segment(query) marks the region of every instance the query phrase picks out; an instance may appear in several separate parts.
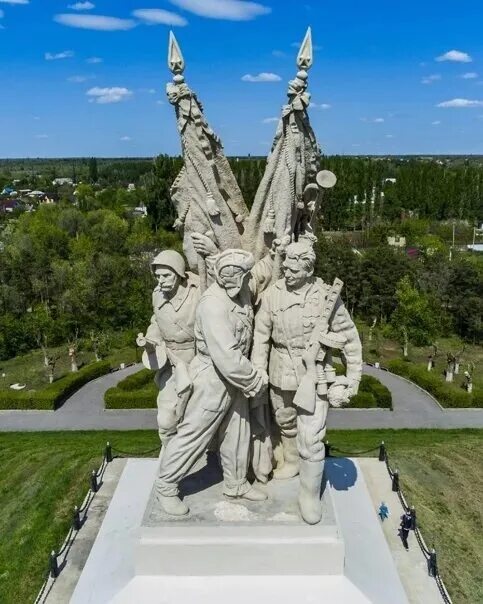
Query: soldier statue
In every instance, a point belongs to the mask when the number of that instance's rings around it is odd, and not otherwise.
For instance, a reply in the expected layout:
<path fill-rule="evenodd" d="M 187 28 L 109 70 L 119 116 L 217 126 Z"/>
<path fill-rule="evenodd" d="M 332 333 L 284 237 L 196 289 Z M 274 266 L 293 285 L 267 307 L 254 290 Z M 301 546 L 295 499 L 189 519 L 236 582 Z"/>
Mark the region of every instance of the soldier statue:
<path fill-rule="evenodd" d="M 143 363 L 145 367 L 156 371 L 155 382 L 159 390 L 157 401 L 158 412 L 157 416 L 159 435 L 164 444 L 174 432 L 181 415 L 185 400 L 189 396 L 191 383 L 186 368 L 195 356 L 195 341 L 194 332 L 195 312 L 201 295 L 199 276 L 186 270 L 185 261 L 181 254 L 173 250 L 164 250 L 155 257 L 151 264 L 157 283 L 152 295 L 153 313 L 150 324 L 145 335 L 138 333 L 137 344 L 145 349 L 143 355 Z M 191 236 L 193 247 L 199 255 L 205 258 L 214 255 L 218 252 L 215 244 L 202 234 L 194 233 Z"/>
<path fill-rule="evenodd" d="M 161 457 L 159 473 L 156 483 L 156 494 L 165 512 L 179 516 L 188 514 L 188 506 L 179 498 L 178 484 L 207 449 L 213 438 L 218 435 L 224 480 L 223 492 L 227 497 L 258 501 L 266 499 L 266 495 L 247 482 L 250 440 L 249 399 L 262 393 L 267 388 L 268 378 L 265 369 L 256 369 L 249 359 L 253 330 L 253 304 L 271 277 L 274 262 L 269 254 L 254 266 L 252 254 L 240 249 L 224 251 L 217 256 L 214 263 L 215 282 L 202 295 L 197 308 L 194 329 L 196 355 L 190 364 L 189 371 L 192 382 L 192 391 L 175 435 L 169 440 Z"/>
<path fill-rule="evenodd" d="M 155 382 L 159 390 L 157 401 L 158 412 L 157 417 L 160 437 L 163 442 L 174 433 L 179 415 L 179 399 L 189 386 L 185 378 L 187 371 L 186 367 L 194 357 L 194 322 L 195 310 L 200 297 L 198 276 L 185 270 L 185 262 L 181 254 L 173 250 L 164 250 L 152 260 L 152 269 L 157 281 L 152 297 L 153 313 L 150 324 L 145 335 L 138 333 L 137 344 L 145 349 L 143 356 L 143 363 L 147 368 L 156 370 Z"/>
<path fill-rule="evenodd" d="M 274 471 L 274 477 L 281 479 L 300 475 L 299 509 L 306 523 L 315 524 L 321 519 L 320 493 L 325 453 L 323 441 L 331 388 L 336 393 L 337 401 L 341 400 L 340 389 L 345 390 L 346 398 L 356 393 L 361 376 L 361 345 L 355 325 L 340 299 L 338 287 L 335 292 L 320 279 L 313 277 L 315 254 L 309 241 L 301 239 L 287 246 L 283 267 L 284 278 L 272 284 L 263 295 L 260 309 L 256 316 L 252 361 L 254 366 L 262 371 L 269 369 L 270 398 L 276 424 L 279 429 L 283 455 L 280 466 Z M 327 351 L 331 348 L 339 348 L 346 362 L 346 377 L 336 378 Z"/>

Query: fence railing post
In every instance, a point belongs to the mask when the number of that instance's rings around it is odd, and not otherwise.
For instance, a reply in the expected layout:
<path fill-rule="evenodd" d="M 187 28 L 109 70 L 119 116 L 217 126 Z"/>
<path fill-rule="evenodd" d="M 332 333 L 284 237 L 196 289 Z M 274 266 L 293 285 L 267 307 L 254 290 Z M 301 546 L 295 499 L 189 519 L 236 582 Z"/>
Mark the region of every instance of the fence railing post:
<path fill-rule="evenodd" d="M 429 576 L 436 577 L 437 573 L 438 573 L 437 562 L 437 555 L 435 550 L 434 547 L 433 547 L 429 554 L 428 567 Z"/>
<path fill-rule="evenodd" d="M 382 441 L 379 447 L 379 461 L 385 461 L 386 457 L 386 451 L 384 441 Z"/>
<path fill-rule="evenodd" d="M 417 526 L 417 519 L 415 506 L 414 505 L 410 507 L 411 521 L 411 528 L 413 531 L 416 530 Z"/>
<path fill-rule="evenodd" d="M 106 443 L 105 454 L 105 458 L 108 463 L 112 462 L 113 458 L 112 453 L 112 448 L 110 442 L 108 442 Z"/>
<path fill-rule="evenodd" d="M 80 512 L 78 506 L 74 506 L 73 516 L 73 520 L 72 524 L 74 529 L 75 530 L 79 531 L 82 525 L 80 517 Z"/>
<path fill-rule="evenodd" d="M 50 576 L 54 579 L 58 577 L 59 573 L 59 569 L 57 560 L 57 556 L 56 551 L 52 550 L 50 555 L 49 562 L 49 568 Z"/>
<path fill-rule="evenodd" d="M 325 457 L 330 457 L 331 447 L 331 446 L 328 440 L 324 443 L 325 449 Z"/>
<path fill-rule="evenodd" d="M 91 489 L 95 494 L 98 490 L 97 474 L 95 470 L 94 469 L 91 474 L 90 479 L 90 480 Z"/>
<path fill-rule="evenodd" d="M 400 488 L 399 483 L 399 471 L 396 469 L 395 468 L 392 478 L 392 491 L 395 492 L 399 492 Z"/>

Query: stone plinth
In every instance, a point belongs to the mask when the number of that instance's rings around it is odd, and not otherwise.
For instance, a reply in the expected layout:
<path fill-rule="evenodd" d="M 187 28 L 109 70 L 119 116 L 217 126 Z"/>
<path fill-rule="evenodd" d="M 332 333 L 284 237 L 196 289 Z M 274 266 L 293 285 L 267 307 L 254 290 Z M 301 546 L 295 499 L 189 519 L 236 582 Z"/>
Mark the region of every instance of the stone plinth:
<path fill-rule="evenodd" d="M 163 513 L 152 492 L 141 527 L 141 536 L 136 555 L 136 573 L 143 575 L 181 575 L 185 576 L 260 575 L 282 576 L 291 575 L 341 575 L 344 571 L 344 544 L 337 524 L 329 488 L 325 490 L 323 501 L 323 521 L 315 526 L 309 526 L 300 519 L 297 509 L 298 478 L 281 481 L 271 481 L 268 485 L 258 487 L 267 491 L 268 500 L 263 502 L 229 501 L 223 496 L 220 472 L 215 460 L 211 458 L 211 463 L 200 465 L 197 470 L 182 483 L 181 490 L 191 510 L 185 519 L 174 519 Z"/>

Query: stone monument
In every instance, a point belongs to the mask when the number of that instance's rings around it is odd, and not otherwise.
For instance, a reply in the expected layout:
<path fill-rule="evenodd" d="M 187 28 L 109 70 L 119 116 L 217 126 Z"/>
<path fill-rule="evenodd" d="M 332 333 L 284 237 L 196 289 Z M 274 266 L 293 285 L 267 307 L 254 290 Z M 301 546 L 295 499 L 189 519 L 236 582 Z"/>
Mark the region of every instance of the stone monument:
<path fill-rule="evenodd" d="M 174 106 L 181 142 L 184 164 L 170 191 L 178 215 L 175 226 L 183 232 L 183 250 L 191 271 L 186 271 L 182 255 L 170 250 L 161 252 L 152 263 L 158 284 L 153 294 L 153 317 L 145 336 L 138 335 L 145 365 L 157 371 L 158 397 L 158 425 L 163 444 L 153 496 L 165 514 L 178 518 L 189 514 L 188 504 L 180 497 L 178 486 L 210 447 L 219 454 L 223 475 L 223 494 L 230 500 L 265 501 L 268 495 L 253 484 L 253 477 L 266 484 L 270 477 L 281 481 L 300 475 L 298 506 L 303 521 L 316 525 L 322 518 L 321 493 L 325 452 L 324 441 L 328 405 L 341 406 L 357 393 L 362 367 L 361 346 L 358 333 L 340 297 L 343 283 L 337 278 L 331 286 L 314 276 L 314 225 L 323 198 L 323 189 L 335 185 L 335 175 L 320 169 L 320 151 L 309 120 L 308 71 L 314 62 L 310 27 L 297 54 L 297 76 L 291 81 L 264 174 L 249 213 L 219 139 L 206 121 L 201 103 L 184 80 L 185 61 L 172 31 L 169 40 L 168 63 L 174 81 L 166 86 L 169 102 Z M 337 376 L 331 360 L 335 350 L 346 367 L 345 375 Z"/>
<path fill-rule="evenodd" d="M 174 79 L 167 87 L 168 99 L 175 109 L 184 162 L 170 192 L 177 211 L 176 227 L 182 231 L 184 256 L 172 250 L 164 250 L 151 262 L 156 284 L 153 294 L 153 314 L 146 333 L 137 335 L 145 366 L 156 371 L 159 434 L 162 442 L 159 459 L 128 459 L 105 518 L 73 596 L 72 604 L 133 604 L 179 604 L 244 603 L 248 600 L 288 604 L 326 600 L 334 604 L 408 604 L 357 460 L 335 458 L 325 460 L 324 437 L 329 406 L 342 406 L 357 392 L 361 374 L 361 346 L 357 330 L 341 299 L 343 281 L 328 283 L 314 275 L 317 217 L 323 204 L 324 189 L 334 186 L 336 179 L 330 171 L 322 170 L 320 153 L 309 119 L 308 71 L 313 63 L 311 33 L 308 29 L 297 58 L 297 75 L 290 83 L 264 175 L 249 212 L 218 137 L 207 122 L 200 101 L 184 80 L 185 61 L 174 35 L 170 33 L 168 63 Z"/>

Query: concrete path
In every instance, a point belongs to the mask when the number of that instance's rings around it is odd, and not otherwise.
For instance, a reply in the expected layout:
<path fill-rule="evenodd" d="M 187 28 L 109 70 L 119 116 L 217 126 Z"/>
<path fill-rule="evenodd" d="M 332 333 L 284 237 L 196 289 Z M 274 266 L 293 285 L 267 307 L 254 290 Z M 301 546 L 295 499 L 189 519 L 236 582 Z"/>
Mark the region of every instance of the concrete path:
<path fill-rule="evenodd" d="M 7 410 L 0 411 L 0 431 L 45 431 L 68 430 L 121 430 L 154 429 L 156 425 L 156 409 L 138 410 L 105 410 L 103 399 L 105 391 L 127 376 L 139 370 L 143 366 L 139 364 L 101 377 L 88 383 L 68 399 L 60 409 L 53 411 Z M 328 425 L 330 429 L 423 428 L 455 429 L 460 428 L 483 428 L 483 409 L 442 409 L 433 398 L 414 384 L 391 373 L 366 365 L 363 372 L 375 376 L 390 389 L 393 399 L 393 411 L 382 409 L 333 409 L 329 410 Z"/>
<path fill-rule="evenodd" d="M 382 528 L 409 600 L 410 604 L 442 604 L 443 600 L 435 580 L 428 575 L 428 569 L 426 560 L 412 531 L 408 539 L 409 551 L 405 550 L 399 536 L 400 519 L 404 512 L 397 494 L 391 490 L 391 482 L 385 464 L 373 458 L 358 458 L 357 463 L 362 470 L 369 492 L 373 507 L 373 513 L 376 514 L 383 500 L 389 508 L 389 518 L 382 523 Z"/>

